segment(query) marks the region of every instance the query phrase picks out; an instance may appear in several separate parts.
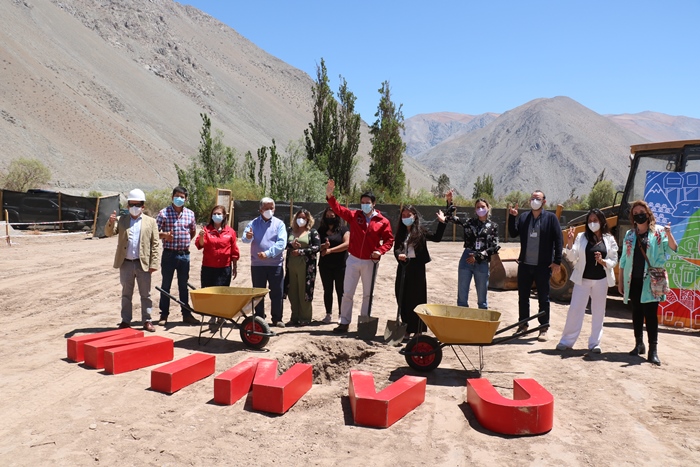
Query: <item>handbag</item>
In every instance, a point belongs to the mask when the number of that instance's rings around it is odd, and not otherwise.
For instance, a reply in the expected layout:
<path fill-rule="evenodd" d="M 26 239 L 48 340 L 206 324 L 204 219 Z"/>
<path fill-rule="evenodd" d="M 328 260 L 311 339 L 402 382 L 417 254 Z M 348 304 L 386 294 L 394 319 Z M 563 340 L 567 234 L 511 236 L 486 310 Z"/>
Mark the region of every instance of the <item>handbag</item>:
<path fill-rule="evenodd" d="M 647 271 L 649 275 L 652 295 L 657 300 L 671 291 L 668 284 L 668 278 L 666 269 L 662 267 L 652 267 L 643 248 L 639 247 L 647 263 L 648 267 Z"/>

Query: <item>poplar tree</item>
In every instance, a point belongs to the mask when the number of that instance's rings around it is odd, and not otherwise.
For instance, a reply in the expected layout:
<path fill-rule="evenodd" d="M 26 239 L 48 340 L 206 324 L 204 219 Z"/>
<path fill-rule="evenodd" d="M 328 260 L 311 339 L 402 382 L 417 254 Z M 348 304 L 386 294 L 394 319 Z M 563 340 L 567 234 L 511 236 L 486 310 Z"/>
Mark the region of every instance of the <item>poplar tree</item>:
<path fill-rule="evenodd" d="M 314 100 L 313 115 L 313 122 L 309 122 L 309 128 L 304 130 L 307 157 L 320 170 L 327 173 L 328 164 L 333 150 L 334 140 L 333 130 L 334 122 L 337 118 L 337 103 L 330 88 L 324 59 L 321 57 L 321 63 L 317 67 L 316 81 L 312 88 L 312 96 Z"/>
<path fill-rule="evenodd" d="M 403 171 L 403 156 L 406 146 L 401 137 L 401 132 L 404 128 L 404 118 L 402 112 L 402 103 L 397 107 L 391 99 L 390 85 L 388 81 L 384 81 L 378 91 L 381 96 L 375 115 L 376 119 L 370 130 L 372 148 L 370 154 L 371 160 L 369 172 L 369 182 L 377 192 L 384 191 L 394 198 L 402 195 L 405 184 L 405 175 Z"/>
<path fill-rule="evenodd" d="M 360 129 L 361 119 L 359 114 L 355 112 L 355 105 L 356 97 L 348 88 L 346 80 L 340 75 L 341 82 L 338 94 L 340 101 L 337 118 L 335 119 L 334 132 L 335 139 L 334 146 L 328 166 L 328 174 L 335 182 L 340 193 L 348 194 L 351 189 L 353 175 L 357 165 L 356 157 L 360 143 Z"/>

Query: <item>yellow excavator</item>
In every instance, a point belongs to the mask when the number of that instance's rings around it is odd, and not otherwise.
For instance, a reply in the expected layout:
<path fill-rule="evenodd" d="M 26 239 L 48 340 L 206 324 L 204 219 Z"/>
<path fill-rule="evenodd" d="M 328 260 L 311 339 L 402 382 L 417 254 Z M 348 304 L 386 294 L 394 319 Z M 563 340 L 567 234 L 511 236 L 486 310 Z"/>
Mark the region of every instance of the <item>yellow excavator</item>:
<path fill-rule="evenodd" d="M 700 140 L 685 140 L 665 142 L 640 144 L 631 146 L 629 175 L 624 190 L 616 193 L 612 206 L 601 209 L 606 216 L 608 225 L 618 244 L 621 245 L 624 234 L 631 227 L 630 216 L 630 206 L 633 201 L 644 198 L 644 194 L 647 172 L 700 172 Z M 519 246 L 503 245 L 498 254 L 492 257 L 491 267 L 490 288 L 503 290 L 517 289 L 517 259 L 520 251 Z M 550 297 L 554 300 L 566 302 L 570 300 L 573 283 L 569 280 L 573 267 L 564 255 L 560 274 L 553 275 L 550 282 Z M 563 230 L 573 227 L 577 234 L 585 229 L 586 215 L 570 220 L 566 226 L 562 226 Z M 562 207 L 558 205 L 556 215 L 560 217 Z M 616 277 L 620 277 L 616 270 Z"/>

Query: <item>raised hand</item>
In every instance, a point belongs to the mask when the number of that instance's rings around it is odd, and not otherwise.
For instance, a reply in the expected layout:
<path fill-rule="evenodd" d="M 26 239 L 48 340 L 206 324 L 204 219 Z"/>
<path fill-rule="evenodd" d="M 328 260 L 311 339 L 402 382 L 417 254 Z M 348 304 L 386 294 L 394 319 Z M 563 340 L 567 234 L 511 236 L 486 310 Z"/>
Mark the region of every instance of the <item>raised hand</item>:
<path fill-rule="evenodd" d="M 516 203 L 514 207 L 510 207 L 509 210 L 510 215 L 513 216 L 517 216 L 518 214 L 518 204 Z"/>
<path fill-rule="evenodd" d="M 109 222 L 113 224 L 116 220 L 117 218 L 116 211 L 112 211 L 114 212 L 110 215 Z"/>
<path fill-rule="evenodd" d="M 335 183 L 333 179 L 329 179 L 327 183 L 326 190 L 326 197 L 330 197 L 334 195 L 333 194 L 335 187 Z"/>
<path fill-rule="evenodd" d="M 442 210 L 439 210 L 436 215 L 437 215 L 438 220 L 442 223 L 445 223 L 446 221 L 446 217 Z"/>

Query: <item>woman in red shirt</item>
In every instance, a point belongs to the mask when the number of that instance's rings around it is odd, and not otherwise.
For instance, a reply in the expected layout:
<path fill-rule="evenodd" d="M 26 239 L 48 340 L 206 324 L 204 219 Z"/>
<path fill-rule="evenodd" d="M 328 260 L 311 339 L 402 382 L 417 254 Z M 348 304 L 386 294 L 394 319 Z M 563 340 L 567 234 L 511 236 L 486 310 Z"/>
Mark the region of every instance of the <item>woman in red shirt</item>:
<path fill-rule="evenodd" d="M 237 241 L 236 231 L 227 225 L 227 214 L 224 206 L 218 205 L 212 209 L 209 224 L 203 227 L 199 234 L 195 243 L 197 249 L 203 250 L 203 256 L 201 272 L 201 287 L 224 286 L 230 286 L 231 280 L 237 277 L 237 262 L 240 256 Z"/>

